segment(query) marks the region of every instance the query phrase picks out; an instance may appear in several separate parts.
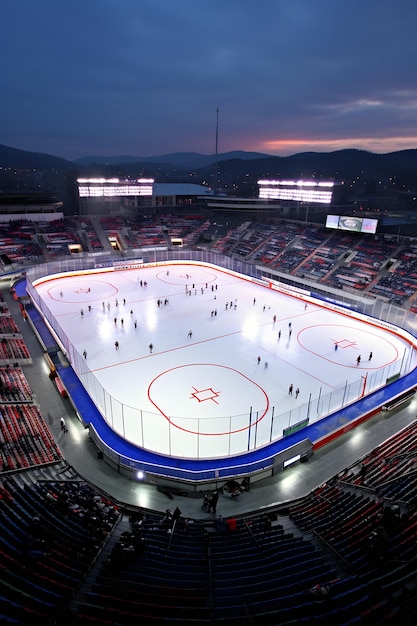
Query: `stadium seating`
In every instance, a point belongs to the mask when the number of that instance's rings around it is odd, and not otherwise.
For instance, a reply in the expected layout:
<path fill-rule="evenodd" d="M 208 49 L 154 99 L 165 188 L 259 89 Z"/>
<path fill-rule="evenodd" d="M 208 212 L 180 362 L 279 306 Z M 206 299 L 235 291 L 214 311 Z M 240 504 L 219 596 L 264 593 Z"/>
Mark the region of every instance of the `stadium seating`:
<path fill-rule="evenodd" d="M 258 222 L 246 221 L 228 229 L 226 233 L 211 241 L 209 247 L 214 250 L 260 263 L 282 272 L 309 279 L 332 287 L 349 291 L 360 291 L 414 311 L 417 288 L 417 245 L 413 239 L 391 235 L 373 237 L 340 231 L 332 231 L 316 224 L 307 224 L 289 220 L 278 220 L 271 222 Z M 160 213 L 151 215 L 122 215 L 101 217 L 95 221 L 87 217 L 68 217 L 52 222 L 28 222 L 24 220 L 0 224 L 0 245 L 13 264 L 42 261 L 69 254 L 71 245 L 75 246 L 77 251 L 89 252 L 104 251 L 103 239 L 115 238 L 122 249 L 138 249 L 142 247 L 169 246 L 172 238 L 182 239 L 184 245 L 194 245 L 210 226 L 210 221 L 200 215 Z"/>
<path fill-rule="evenodd" d="M 139 620 L 152 624 L 170 623 L 268 626 L 293 623 L 334 624 L 412 624 L 417 606 L 417 510 L 416 505 L 417 421 L 301 499 L 235 518 L 235 527 L 219 520 L 189 520 L 166 513 L 127 509 L 82 480 L 63 460 L 60 450 L 36 404 L 19 363 L 30 357 L 0 296 L 1 310 L 0 324 L 0 619 L 9 624 L 137 624 Z M 332 233 L 311 225 L 283 224 L 244 223 L 211 246 L 298 276 L 309 276 L 330 285 L 366 291 L 400 303 L 413 302 L 416 254 L 413 242 L 391 239 L 368 247 L 369 240 L 346 233 Z M 154 218 L 107 218 L 101 223 L 108 233 L 121 231 L 128 246 L 167 245 L 166 236 L 187 238 L 207 224 L 197 216 L 178 221 L 166 214 L 157 224 Z M 8 249 L 21 245 L 25 235 L 34 247 L 35 233 L 23 223 L 10 227 Z M 81 230 L 94 233 L 94 226 L 86 222 L 69 224 L 68 239 L 75 242 Z M 62 233 L 62 224 L 43 229 L 44 236 Z M 101 246 L 99 237 L 88 235 L 89 247 Z M 383 267 L 393 257 L 401 262 L 390 271 Z M 356 253 L 346 264 L 346 251 Z"/>

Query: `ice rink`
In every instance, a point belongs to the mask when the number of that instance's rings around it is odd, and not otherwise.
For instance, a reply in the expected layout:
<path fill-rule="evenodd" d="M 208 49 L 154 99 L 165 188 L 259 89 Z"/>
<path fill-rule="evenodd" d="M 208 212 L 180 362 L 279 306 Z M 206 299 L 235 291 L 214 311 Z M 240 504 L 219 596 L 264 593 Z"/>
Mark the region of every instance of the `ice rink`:
<path fill-rule="evenodd" d="M 329 310 L 312 302 L 285 295 L 212 266 L 173 263 L 168 265 L 55 277 L 39 280 L 36 289 L 61 328 L 59 334 L 71 363 L 108 423 L 127 440 L 151 450 L 178 457 L 203 458 L 233 455 L 264 445 L 281 436 L 284 429 L 308 418 L 311 423 L 381 384 L 401 366 L 410 369 L 415 366 L 415 354 L 408 343 L 397 334 Z"/>

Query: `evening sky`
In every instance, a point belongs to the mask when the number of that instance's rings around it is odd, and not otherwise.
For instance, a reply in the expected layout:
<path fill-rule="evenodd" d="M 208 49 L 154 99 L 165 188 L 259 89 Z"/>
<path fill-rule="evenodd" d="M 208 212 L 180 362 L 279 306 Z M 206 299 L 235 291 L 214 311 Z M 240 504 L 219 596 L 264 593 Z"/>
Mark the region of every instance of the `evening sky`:
<path fill-rule="evenodd" d="M 70 159 L 91 155 L 113 156 L 120 155 L 150 156 L 180 152 L 215 153 L 217 119 L 218 123 L 218 151 L 244 150 L 284 156 L 305 151 L 330 151 L 345 148 L 359 148 L 381 153 L 417 147 L 417 39 L 416 34 L 417 2 L 411 0 L 166 0 L 6 0 L 1 3 L 0 143 L 20 149 L 43 152 Z"/>

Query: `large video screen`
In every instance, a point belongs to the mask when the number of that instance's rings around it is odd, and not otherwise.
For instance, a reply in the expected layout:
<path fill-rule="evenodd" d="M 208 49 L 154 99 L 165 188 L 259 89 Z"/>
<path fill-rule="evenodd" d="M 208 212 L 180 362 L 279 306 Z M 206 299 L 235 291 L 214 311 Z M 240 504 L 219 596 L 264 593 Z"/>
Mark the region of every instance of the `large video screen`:
<path fill-rule="evenodd" d="M 327 215 L 326 220 L 326 227 L 329 228 L 347 231 L 351 231 L 370 234 L 375 234 L 377 229 L 378 220 L 370 218 L 362 218 L 354 216 Z"/>

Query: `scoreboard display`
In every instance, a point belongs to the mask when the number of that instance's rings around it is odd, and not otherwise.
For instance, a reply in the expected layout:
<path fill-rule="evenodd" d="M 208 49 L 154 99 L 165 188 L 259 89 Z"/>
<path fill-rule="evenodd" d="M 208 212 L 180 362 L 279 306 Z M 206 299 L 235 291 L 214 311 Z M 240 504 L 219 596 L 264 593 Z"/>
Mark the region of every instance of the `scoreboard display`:
<path fill-rule="evenodd" d="M 378 219 L 364 218 L 353 216 L 327 215 L 326 220 L 326 227 L 339 230 L 359 232 L 362 233 L 375 234 L 377 229 Z"/>

